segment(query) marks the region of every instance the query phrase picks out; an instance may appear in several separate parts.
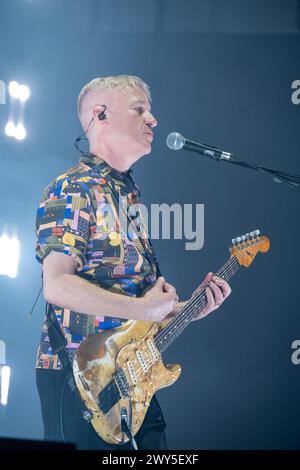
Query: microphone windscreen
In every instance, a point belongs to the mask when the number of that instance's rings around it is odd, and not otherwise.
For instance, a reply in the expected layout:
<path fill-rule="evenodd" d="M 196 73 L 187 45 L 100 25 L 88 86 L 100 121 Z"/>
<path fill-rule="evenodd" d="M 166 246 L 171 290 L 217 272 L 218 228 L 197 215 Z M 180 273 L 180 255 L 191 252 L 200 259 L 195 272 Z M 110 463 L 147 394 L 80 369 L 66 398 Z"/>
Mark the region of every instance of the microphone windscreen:
<path fill-rule="evenodd" d="M 185 142 L 185 139 L 180 133 L 176 132 L 172 132 L 167 136 L 166 143 L 168 147 L 172 150 L 180 150 L 183 146 Z"/>

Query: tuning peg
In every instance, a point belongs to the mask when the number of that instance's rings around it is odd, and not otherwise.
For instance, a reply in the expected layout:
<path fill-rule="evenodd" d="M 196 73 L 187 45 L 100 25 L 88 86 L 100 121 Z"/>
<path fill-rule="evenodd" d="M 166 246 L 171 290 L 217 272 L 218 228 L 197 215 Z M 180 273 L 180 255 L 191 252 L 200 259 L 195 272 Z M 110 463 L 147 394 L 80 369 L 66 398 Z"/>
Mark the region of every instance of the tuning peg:
<path fill-rule="evenodd" d="M 246 236 L 244 235 L 241 236 L 241 240 L 243 243 L 246 239 Z"/>
<path fill-rule="evenodd" d="M 250 235 L 253 239 L 255 235 L 255 231 L 251 231 L 250 234 Z"/>
<path fill-rule="evenodd" d="M 247 240 L 250 238 L 250 233 L 246 233 L 245 236 Z"/>
<path fill-rule="evenodd" d="M 254 231 L 255 236 L 258 236 L 260 233 L 260 229 L 259 231 L 258 229 Z"/>
<path fill-rule="evenodd" d="M 232 240 L 232 245 L 235 245 L 236 239 L 234 237 Z"/>
<path fill-rule="evenodd" d="M 239 243 L 241 242 L 241 237 L 236 237 L 236 242 Z"/>

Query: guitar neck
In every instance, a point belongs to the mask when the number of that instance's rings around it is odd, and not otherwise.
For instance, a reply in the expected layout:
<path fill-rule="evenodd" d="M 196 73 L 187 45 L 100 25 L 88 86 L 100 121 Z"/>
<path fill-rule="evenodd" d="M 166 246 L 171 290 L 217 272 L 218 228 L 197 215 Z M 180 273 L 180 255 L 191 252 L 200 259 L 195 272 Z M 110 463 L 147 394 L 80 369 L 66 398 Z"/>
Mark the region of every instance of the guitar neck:
<path fill-rule="evenodd" d="M 165 351 L 170 344 L 182 333 L 192 320 L 194 317 L 198 316 L 200 311 L 204 308 L 207 302 L 206 299 L 206 295 L 205 291 L 208 284 L 207 284 L 194 296 L 188 301 L 185 305 L 165 327 L 156 334 L 155 340 L 155 344 L 157 348 L 161 353 Z M 227 281 L 237 272 L 240 266 L 236 256 L 232 256 L 215 275 Z"/>

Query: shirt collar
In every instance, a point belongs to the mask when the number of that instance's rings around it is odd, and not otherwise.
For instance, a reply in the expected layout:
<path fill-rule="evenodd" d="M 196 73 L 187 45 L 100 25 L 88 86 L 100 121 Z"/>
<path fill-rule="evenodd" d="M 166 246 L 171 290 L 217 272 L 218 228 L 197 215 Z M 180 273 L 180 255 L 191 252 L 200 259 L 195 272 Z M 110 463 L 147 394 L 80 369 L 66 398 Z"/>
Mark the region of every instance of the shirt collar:
<path fill-rule="evenodd" d="M 132 186 L 139 194 L 139 190 L 135 183 L 133 179 L 133 173 L 132 168 L 124 172 L 121 172 L 113 168 L 105 161 L 99 157 L 91 153 L 85 153 L 80 156 L 79 161 L 87 164 L 94 169 L 110 175 L 113 179 L 121 181 L 127 186 Z"/>
<path fill-rule="evenodd" d="M 109 166 L 104 160 L 97 156 L 91 153 L 83 153 L 85 154 L 81 154 L 80 157 L 79 162 L 87 163 L 88 165 L 92 167 L 97 166 L 100 164 L 102 165 L 106 164 L 109 168 Z"/>
<path fill-rule="evenodd" d="M 121 180 L 125 176 L 132 176 L 133 172 L 131 168 L 128 169 L 130 170 L 124 171 L 119 171 L 114 168 L 113 168 L 104 160 L 96 155 L 92 153 L 83 153 L 80 157 L 79 161 L 82 162 L 89 164 L 91 167 L 100 166 L 101 164 L 101 169 L 104 168 L 109 170 L 113 177 L 118 177 L 118 175 Z"/>

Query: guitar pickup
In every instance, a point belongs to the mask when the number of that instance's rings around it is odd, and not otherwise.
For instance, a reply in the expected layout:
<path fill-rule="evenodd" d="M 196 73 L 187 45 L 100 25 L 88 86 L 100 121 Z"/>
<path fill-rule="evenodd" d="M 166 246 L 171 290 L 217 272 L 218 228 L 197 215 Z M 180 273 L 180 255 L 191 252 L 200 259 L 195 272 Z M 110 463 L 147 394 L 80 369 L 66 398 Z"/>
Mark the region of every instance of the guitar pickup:
<path fill-rule="evenodd" d="M 135 385 L 137 384 L 137 376 L 134 365 L 131 361 L 128 360 L 127 363 L 127 367 L 130 378 L 132 384 Z"/>

